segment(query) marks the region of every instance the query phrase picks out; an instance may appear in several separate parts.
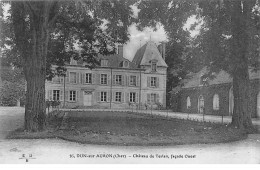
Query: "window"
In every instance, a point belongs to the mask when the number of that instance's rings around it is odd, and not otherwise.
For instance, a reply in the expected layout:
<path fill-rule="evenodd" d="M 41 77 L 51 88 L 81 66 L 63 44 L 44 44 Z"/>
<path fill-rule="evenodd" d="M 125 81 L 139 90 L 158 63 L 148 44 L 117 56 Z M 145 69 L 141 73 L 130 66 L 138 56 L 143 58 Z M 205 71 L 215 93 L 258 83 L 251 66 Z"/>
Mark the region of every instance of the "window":
<path fill-rule="evenodd" d="M 101 74 L 101 84 L 106 85 L 107 83 L 107 74 Z"/>
<path fill-rule="evenodd" d="M 152 71 L 155 72 L 156 72 L 157 66 L 156 62 L 152 62 L 151 65 Z"/>
<path fill-rule="evenodd" d="M 107 92 L 101 92 L 101 100 L 102 102 L 106 102 L 107 100 Z"/>
<path fill-rule="evenodd" d="M 213 97 L 213 110 L 219 110 L 219 95 L 217 94 L 216 93 Z"/>
<path fill-rule="evenodd" d="M 156 94 L 152 93 L 151 96 L 151 100 L 150 98 L 151 103 L 156 103 Z"/>
<path fill-rule="evenodd" d="M 69 96 L 69 101 L 76 101 L 76 91 L 70 91 Z"/>
<path fill-rule="evenodd" d="M 92 74 L 90 73 L 86 73 L 86 76 L 85 83 L 89 84 L 92 83 Z"/>
<path fill-rule="evenodd" d="M 121 98 L 122 94 L 121 92 L 116 92 L 115 99 L 116 102 L 121 102 Z"/>
<path fill-rule="evenodd" d="M 102 59 L 101 62 L 101 66 L 107 66 L 108 64 L 108 60 Z"/>
<path fill-rule="evenodd" d="M 151 87 L 156 87 L 156 77 L 151 77 Z"/>
<path fill-rule="evenodd" d="M 190 97 L 188 95 L 187 100 L 187 109 L 190 109 L 191 105 Z"/>
<path fill-rule="evenodd" d="M 55 101 L 59 101 L 60 99 L 60 90 L 53 90 L 53 100 Z"/>
<path fill-rule="evenodd" d="M 76 83 L 76 72 L 70 72 L 70 78 L 69 76 L 70 80 L 70 83 Z"/>
<path fill-rule="evenodd" d="M 115 79 L 115 83 L 118 85 L 122 85 L 122 75 L 116 75 Z"/>
<path fill-rule="evenodd" d="M 130 100 L 129 101 L 133 103 L 137 102 L 136 101 L 136 93 L 134 92 L 130 92 Z"/>
<path fill-rule="evenodd" d="M 128 61 L 124 61 L 124 68 L 128 68 L 129 66 L 129 65 Z"/>
<path fill-rule="evenodd" d="M 136 76 L 130 76 L 130 85 L 132 86 L 136 86 L 136 82 L 137 84 L 136 80 Z"/>

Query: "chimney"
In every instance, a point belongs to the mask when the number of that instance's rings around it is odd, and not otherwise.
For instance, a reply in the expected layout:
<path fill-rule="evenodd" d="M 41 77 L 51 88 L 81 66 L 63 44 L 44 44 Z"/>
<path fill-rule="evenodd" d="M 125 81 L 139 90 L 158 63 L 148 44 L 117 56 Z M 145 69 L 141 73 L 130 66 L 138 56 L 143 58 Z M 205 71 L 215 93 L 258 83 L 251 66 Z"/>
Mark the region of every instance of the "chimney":
<path fill-rule="evenodd" d="M 122 56 L 123 58 L 123 45 L 119 44 L 118 47 L 118 55 Z"/>
<path fill-rule="evenodd" d="M 161 54 L 163 59 L 165 60 L 166 47 L 166 43 L 165 42 L 161 42 L 160 46 L 159 44 L 158 47 L 159 51 Z"/>

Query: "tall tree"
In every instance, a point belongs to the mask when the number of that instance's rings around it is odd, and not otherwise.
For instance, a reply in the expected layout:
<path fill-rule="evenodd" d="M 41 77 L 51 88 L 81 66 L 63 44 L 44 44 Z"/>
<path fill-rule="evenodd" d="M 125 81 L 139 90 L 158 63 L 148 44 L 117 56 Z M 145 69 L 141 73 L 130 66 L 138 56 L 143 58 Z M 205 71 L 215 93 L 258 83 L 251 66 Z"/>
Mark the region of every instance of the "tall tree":
<path fill-rule="evenodd" d="M 9 37 L 3 38 L 4 42 L 1 42 L 1 47 L 5 47 L 6 51 L 11 47 L 6 48 L 6 43 L 11 44 L 12 54 L 16 51 L 16 55 L 9 55 L 13 56 L 12 60 L 23 67 L 27 84 L 27 88 L 25 114 L 25 129 L 28 131 L 42 131 L 45 127 L 46 116 L 45 113 L 45 87 L 46 69 L 49 76 L 53 76 L 50 65 L 54 63 L 60 66 L 64 66 L 64 63 L 72 56 L 77 59 L 82 59 L 90 63 L 95 61 L 94 57 L 99 53 L 106 54 L 114 51 L 114 43 L 118 42 L 123 43 L 128 40 L 127 28 L 131 24 L 132 12 L 128 1 L 118 1 L 114 0 L 108 1 L 103 1 L 98 1 L 11 1 L 10 20 L 0 26 L 7 29 L 0 29 L 9 32 Z M 76 55 L 74 43 L 78 42 L 78 46 L 82 49 L 82 55 Z M 6 34 L 1 31 L 1 36 Z M 10 26 L 9 30 L 5 25 Z M 107 24 L 103 24 L 105 19 Z M 101 23 L 105 28 L 102 29 Z M 3 23 L 3 19 L 0 20 Z M 101 12 L 106 11 L 106 13 Z"/>
<path fill-rule="evenodd" d="M 189 45 L 190 33 L 186 30 L 183 29 L 184 25 L 189 17 L 193 14 L 195 14 L 196 7 L 193 2 L 189 1 L 185 1 L 167 0 L 161 1 L 151 0 L 149 1 L 141 1 L 137 3 L 137 6 L 140 10 L 137 21 L 137 27 L 141 30 L 145 27 L 151 27 L 156 30 L 160 24 L 163 26 L 168 38 L 168 42 L 166 44 L 166 55 L 165 59 L 168 66 L 167 73 L 167 84 L 166 88 L 167 96 L 166 94 L 167 103 L 168 108 L 171 104 L 170 100 L 171 96 L 170 91 L 179 84 L 184 77 L 188 71 L 185 67 L 185 58 L 183 57 L 187 50 L 187 46 Z"/>
<path fill-rule="evenodd" d="M 25 90 L 26 84 L 24 76 L 22 70 L 18 68 L 13 68 L 9 66 L 1 66 L 0 73 L 0 101 L 2 105 L 15 106 L 20 106 L 20 102 L 22 101 L 24 105 L 25 94 Z"/>
<path fill-rule="evenodd" d="M 249 72 L 249 68 L 259 69 L 259 63 L 260 51 L 259 47 L 260 43 L 260 9 L 258 0 L 220 0 L 218 1 L 201 1 L 198 5 L 199 9 L 198 14 L 202 17 L 204 22 L 201 34 L 197 37 L 198 41 L 197 48 L 201 50 L 200 54 L 204 54 L 204 63 L 210 68 L 210 72 L 217 72 L 221 69 L 226 71 L 233 77 L 234 109 L 232 119 L 232 125 L 242 129 L 246 129 L 250 132 L 253 128 L 251 119 L 250 104 L 250 95 Z"/>
<path fill-rule="evenodd" d="M 177 38 L 180 36 L 184 37 L 182 33 L 184 24 L 189 16 L 195 15 L 203 21 L 203 24 L 200 33 L 194 40 L 187 43 L 183 46 L 189 44 L 188 48 L 192 49 L 192 53 L 182 53 L 179 55 L 185 62 L 179 62 L 186 71 L 190 67 L 195 67 L 194 71 L 203 66 L 208 66 L 210 70 L 209 74 L 223 70 L 227 71 L 233 78 L 234 104 L 234 112 L 232 118 L 232 125 L 241 129 L 245 129 L 249 130 L 253 129 L 251 118 L 249 103 L 250 97 L 249 75 L 248 71 L 249 67 L 259 70 L 259 47 L 260 43 L 259 38 L 260 12 L 258 0 L 222 0 L 180 1 L 176 0 L 162 1 L 140 1 L 138 6 L 141 10 L 139 14 L 139 22 L 142 27 L 147 26 L 155 27 L 159 21 L 164 27 L 170 41 L 177 43 L 183 42 Z M 169 48 L 173 49 L 176 44 Z M 197 25 L 194 23 L 193 28 Z"/>

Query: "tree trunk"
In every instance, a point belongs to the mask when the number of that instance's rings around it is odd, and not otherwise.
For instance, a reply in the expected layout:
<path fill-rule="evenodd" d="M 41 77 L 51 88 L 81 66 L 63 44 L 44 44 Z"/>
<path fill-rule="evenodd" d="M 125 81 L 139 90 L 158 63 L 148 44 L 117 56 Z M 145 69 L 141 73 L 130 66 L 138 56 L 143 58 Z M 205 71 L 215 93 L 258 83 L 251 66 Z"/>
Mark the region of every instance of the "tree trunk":
<path fill-rule="evenodd" d="M 253 129 L 253 125 L 251 119 L 251 115 L 249 107 L 250 105 L 250 87 L 249 78 L 248 69 L 244 69 L 243 71 L 242 69 L 237 71 L 238 74 L 234 75 L 233 78 L 233 83 L 234 103 L 234 107 L 232 119 L 232 125 L 233 125 L 241 129 L 247 129 L 249 130 Z"/>
<path fill-rule="evenodd" d="M 248 67 L 248 60 L 247 56 L 248 44 L 249 39 L 247 31 L 248 27 L 248 18 L 250 11 L 247 7 L 248 7 L 246 3 L 239 1 L 232 1 L 231 22 L 231 30 L 232 36 L 231 47 L 232 69 L 233 83 L 234 103 L 234 107 L 232 119 L 232 125 L 240 129 L 245 129 L 248 131 L 254 130 L 251 118 L 250 107 L 249 109 L 250 103 L 250 85 Z"/>
<path fill-rule="evenodd" d="M 46 63 L 47 51 L 49 34 L 48 29 L 48 14 L 45 8 L 48 8 L 43 3 L 42 9 L 32 10 L 30 14 L 31 26 L 31 34 L 32 38 L 31 49 L 31 54 L 30 58 L 27 58 L 26 65 L 25 63 L 27 86 L 26 105 L 25 110 L 25 129 L 29 131 L 40 131 L 45 128 L 46 120 L 45 92 Z"/>
<path fill-rule="evenodd" d="M 55 19 L 49 17 L 51 8 L 53 11 L 56 4 L 57 7 L 57 2 L 45 1 L 38 2 L 36 1 L 23 1 L 25 2 L 12 1 L 11 4 L 12 13 L 14 29 L 15 36 L 15 40 L 19 50 L 23 58 L 23 66 L 27 83 L 26 101 L 25 110 L 25 130 L 31 132 L 36 131 L 40 131 L 44 130 L 46 122 L 45 92 L 46 64 L 47 51 L 49 35 L 50 23 Z M 28 23 L 28 17 L 30 22 Z M 27 29 L 29 24 L 29 30 Z"/>

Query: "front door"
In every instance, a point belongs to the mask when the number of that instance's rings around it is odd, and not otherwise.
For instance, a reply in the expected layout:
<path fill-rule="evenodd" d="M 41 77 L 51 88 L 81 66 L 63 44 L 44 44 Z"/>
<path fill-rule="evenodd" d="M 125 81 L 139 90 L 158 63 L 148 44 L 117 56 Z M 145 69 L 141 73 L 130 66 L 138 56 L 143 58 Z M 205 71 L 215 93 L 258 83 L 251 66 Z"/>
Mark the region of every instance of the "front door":
<path fill-rule="evenodd" d="M 201 115 L 203 113 L 204 109 L 204 100 L 203 96 L 199 96 L 198 103 L 198 111 Z"/>
<path fill-rule="evenodd" d="M 257 118 L 260 118 L 260 91 L 257 96 Z"/>
<path fill-rule="evenodd" d="M 84 91 L 84 98 L 83 96 L 84 102 L 84 106 L 91 106 L 92 100 L 92 92 L 86 91 Z"/>
<path fill-rule="evenodd" d="M 234 100 L 233 91 L 233 87 L 231 87 L 229 91 L 229 116 L 232 116 L 234 108 Z"/>

